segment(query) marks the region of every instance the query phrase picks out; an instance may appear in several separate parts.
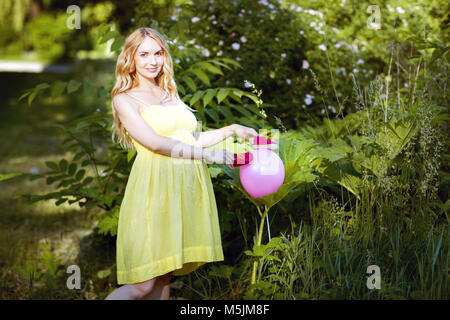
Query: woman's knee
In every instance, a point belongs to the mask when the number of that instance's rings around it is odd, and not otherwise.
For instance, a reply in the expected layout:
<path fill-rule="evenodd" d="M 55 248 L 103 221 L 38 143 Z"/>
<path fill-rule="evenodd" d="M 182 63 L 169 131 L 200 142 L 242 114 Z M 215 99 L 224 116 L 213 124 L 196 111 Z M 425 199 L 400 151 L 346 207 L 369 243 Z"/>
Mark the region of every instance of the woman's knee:
<path fill-rule="evenodd" d="M 170 272 L 165 274 L 158 277 L 158 280 L 165 283 L 170 283 L 170 280 L 172 276 L 173 272 L 173 271 Z"/>
<path fill-rule="evenodd" d="M 133 295 L 135 299 L 141 299 L 145 296 L 149 294 L 153 289 L 157 278 L 154 278 L 143 282 L 137 283 L 131 285 L 133 290 Z"/>

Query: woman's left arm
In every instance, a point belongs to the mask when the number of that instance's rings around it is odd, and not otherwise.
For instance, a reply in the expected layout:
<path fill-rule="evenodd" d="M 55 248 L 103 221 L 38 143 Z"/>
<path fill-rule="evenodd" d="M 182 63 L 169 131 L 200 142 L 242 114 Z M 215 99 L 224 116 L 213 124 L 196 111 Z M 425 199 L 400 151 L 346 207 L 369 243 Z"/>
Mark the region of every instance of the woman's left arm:
<path fill-rule="evenodd" d="M 248 140 L 253 136 L 253 137 L 258 135 L 256 131 L 252 128 L 244 126 L 237 124 L 232 124 L 232 125 L 217 129 L 204 132 L 200 132 L 194 133 L 194 137 L 198 140 L 200 144 L 203 148 L 207 148 L 220 142 L 235 134 L 240 138 Z"/>
<path fill-rule="evenodd" d="M 230 125 L 221 128 L 202 132 L 194 132 L 194 136 L 197 141 L 202 148 L 206 148 L 214 145 L 226 139 L 231 136 L 235 133 L 234 131 L 235 127 L 234 125 Z"/>

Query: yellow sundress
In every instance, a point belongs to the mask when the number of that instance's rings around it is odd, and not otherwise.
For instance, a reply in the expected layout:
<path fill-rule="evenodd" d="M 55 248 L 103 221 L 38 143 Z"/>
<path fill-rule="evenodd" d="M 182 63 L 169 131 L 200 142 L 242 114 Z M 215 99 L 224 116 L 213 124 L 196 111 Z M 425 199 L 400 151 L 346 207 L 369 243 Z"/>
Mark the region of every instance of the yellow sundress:
<path fill-rule="evenodd" d="M 203 160 L 181 159 L 160 154 L 152 151 L 130 136 L 137 151 L 136 157 L 129 176 L 120 209 L 116 244 L 117 262 L 117 284 L 130 284 L 145 281 L 172 271 L 175 276 L 188 274 L 207 262 L 224 261 L 215 195 L 207 165 Z M 135 96 L 126 94 L 146 106 L 141 115 L 157 134 L 175 139 L 190 145 L 201 147 L 193 136 L 197 123 L 196 117 L 183 102 L 172 105 L 149 105 Z"/>

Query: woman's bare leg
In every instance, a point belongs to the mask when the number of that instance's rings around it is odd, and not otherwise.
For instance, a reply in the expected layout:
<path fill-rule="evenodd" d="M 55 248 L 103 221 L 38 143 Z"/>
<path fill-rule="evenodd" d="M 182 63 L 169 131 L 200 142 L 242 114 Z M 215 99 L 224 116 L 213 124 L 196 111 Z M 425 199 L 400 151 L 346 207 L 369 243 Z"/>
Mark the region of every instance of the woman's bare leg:
<path fill-rule="evenodd" d="M 157 278 L 153 278 L 153 279 L 146 281 L 134 284 L 127 284 L 120 287 L 109 294 L 104 300 L 139 300 L 146 296 L 154 290 Z"/>
<path fill-rule="evenodd" d="M 142 298 L 144 300 L 169 300 L 170 294 L 170 281 L 172 274 L 172 272 L 168 272 L 170 273 L 157 277 L 153 290 Z"/>

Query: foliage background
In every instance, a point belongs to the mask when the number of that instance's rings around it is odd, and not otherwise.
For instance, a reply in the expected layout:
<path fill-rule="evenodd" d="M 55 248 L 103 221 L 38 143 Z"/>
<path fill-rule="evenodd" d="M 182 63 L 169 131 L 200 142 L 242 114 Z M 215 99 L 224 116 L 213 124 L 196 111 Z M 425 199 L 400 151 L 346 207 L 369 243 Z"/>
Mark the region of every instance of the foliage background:
<path fill-rule="evenodd" d="M 448 3 L 444 1 L 378 1 L 381 17 L 381 30 L 367 28 L 369 1 L 206 1 L 77 1 L 81 9 L 81 30 L 66 28 L 68 1 L 34 0 L 7 1 L 0 3 L 0 59 L 71 65 L 70 73 L 1 73 L 3 105 L 1 109 L 2 157 L 2 200 L 0 256 L 2 286 L 0 292 L 3 299 L 59 298 L 102 299 L 115 288 L 115 233 L 120 203 L 135 153 L 123 151 L 111 143 L 109 130 L 111 122 L 109 93 L 114 82 L 115 59 L 127 34 L 139 26 L 154 26 L 168 38 L 180 94 L 196 110 L 205 130 L 238 123 L 260 129 L 278 128 L 287 181 L 279 193 L 255 202 L 246 195 L 235 174 L 218 165 L 210 166 L 221 225 L 225 262 L 209 265 L 172 283 L 174 298 L 213 299 L 217 298 L 300 299 L 448 299 L 448 47 Z M 369 264 L 381 265 L 383 290 L 368 290 L 365 284 L 366 269 Z M 71 264 L 82 266 L 82 289 L 67 290 L 65 269 Z M 231 137 L 213 148 L 246 148 Z M 252 270 L 258 284 L 251 284 Z"/>

